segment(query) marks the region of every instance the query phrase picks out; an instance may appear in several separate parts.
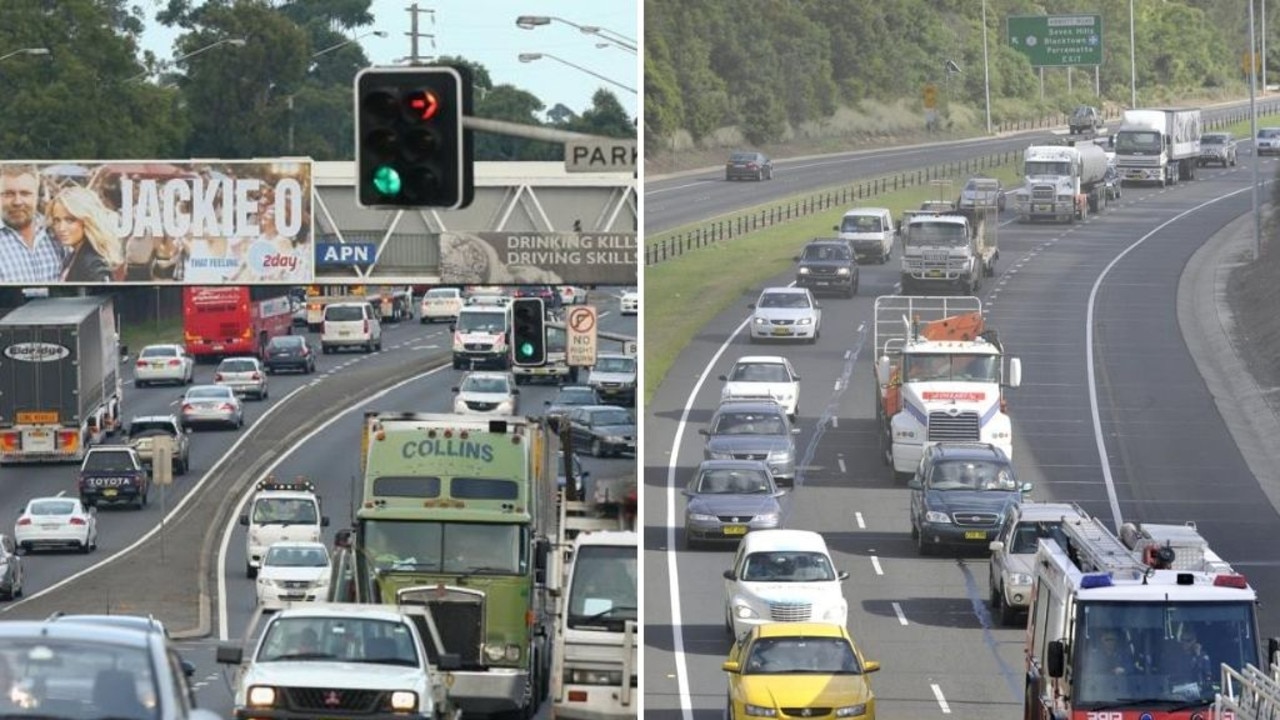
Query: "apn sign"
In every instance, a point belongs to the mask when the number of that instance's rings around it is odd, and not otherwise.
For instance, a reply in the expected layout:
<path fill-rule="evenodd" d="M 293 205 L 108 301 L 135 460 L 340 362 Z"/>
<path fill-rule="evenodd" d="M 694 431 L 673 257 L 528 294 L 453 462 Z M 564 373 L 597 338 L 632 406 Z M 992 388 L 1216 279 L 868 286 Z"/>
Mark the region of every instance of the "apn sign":
<path fill-rule="evenodd" d="M 317 244 L 317 265 L 322 266 L 348 266 L 372 264 L 376 258 L 376 245 L 371 243 L 349 243 L 345 244 Z"/>
<path fill-rule="evenodd" d="M 565 144 L 565 164 L 566 172 L 634 172 L 637 166 L 638 152 L 636 140 L 600 140 L 598 141 L 576 141 Z"/>

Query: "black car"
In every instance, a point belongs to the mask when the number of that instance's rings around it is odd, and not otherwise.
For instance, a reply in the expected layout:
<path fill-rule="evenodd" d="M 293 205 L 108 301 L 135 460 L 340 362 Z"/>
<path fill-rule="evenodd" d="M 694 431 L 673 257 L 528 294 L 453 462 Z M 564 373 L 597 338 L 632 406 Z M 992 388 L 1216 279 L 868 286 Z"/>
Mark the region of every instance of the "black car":
<path fill-rule="evenodd" d="M 987 549 L 1002 527 L 1011 507 L 1021 503 L 1023 494 L 1031 492 L 1031 484 L 1019 484 L 1010 459 L 999 447 L 983 443 L 938 443 L 925 449 L 916 473 L 908 483 L 912 493 L 910 505 L 912 539 L 916 541 L 919 555 L 927 555 L 940 546 L 979 548 Z"/>
<path fill-rule="evenodd" d="M 91 446 L 85 456 L 78 474 L 79 495 L 83 504 L 87 507 L 123 502 L 132 503 L 136 509 L 142 509 L 148 502 L 150 475 L 134 449 L 127 446 Z"/>
<path fill-rule="evenodd" d="M 855 254 L 847 241 L 836 239 L 815 239 L 807 244 L 800 255 L 794 258 L 797 263 L 796 286 L 810 289 L 815 295 L 821 292 L 831 292 L 840 293 L 847 297 L 852 297 L 857 294 L 859 281 L 859 271 Z"/>
<path fill-rule="evenodd" d="M 738 179 L 753 179 L 757 181 L 772 179 L 772 161 L 762 153 L 756 152 L 734 152 L 726 163 L 726 180 L 730 181 Z"/>
<path fill-rule="evenodd" d="M 593 386 L 585 385 L 566 385 L 561 387 L 555 396 L 550 400 L 544 401 L 547 407 L 544 414 L 551 429 L 555 432 L 560 432 L 560 422 L 574 407 L 585 406 L 596 406 L 604 404 Z"/>
<path fill-rule="evenodd" d="M 528 285 L 516 287 L 512 293 L 512 297 L 517 298 L 532 297 L 541 298 L 544 302 L 544 308 L 548 311 L 557 310 L 561 308 L 562 304 L 562 299 L 558 290 L 552 286 L 546 285 Z"/>
<path fill-rule="evenodd" d="M 636 425 L 634 417 L 629 410 L 615 406 L 598 405 L 576 407 L 572 409 L 567 417 L 573 447 L 588 447 L 590 456 L 597 457 L 627 453 L 634 454 L 636 450 Z"/>
<path fill-rule="evenodd" d="M 306 338 L 300 335 L 273 336 L 268 343 L 264 353 L 265 357 L 264 366 L 268 373 L 273 373 L 285 370 L 297 371 L 308 374 L 314 373 L 316 368 L 315 354 L 314 349 Z"/>

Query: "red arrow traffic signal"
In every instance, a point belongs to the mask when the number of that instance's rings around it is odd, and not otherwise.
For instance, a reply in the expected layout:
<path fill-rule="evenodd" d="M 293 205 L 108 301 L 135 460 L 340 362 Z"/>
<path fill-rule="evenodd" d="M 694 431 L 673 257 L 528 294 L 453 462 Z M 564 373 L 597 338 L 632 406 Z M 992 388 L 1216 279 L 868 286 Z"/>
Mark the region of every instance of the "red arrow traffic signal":
<path fill-rule="evenodd" d="M 428 90 L 417 91 L 409 97 L 409 107 L 419 114 L 421 120 L 430 120 L 435 116 L 439 108 L 439 102 L 434 92 Z"/>

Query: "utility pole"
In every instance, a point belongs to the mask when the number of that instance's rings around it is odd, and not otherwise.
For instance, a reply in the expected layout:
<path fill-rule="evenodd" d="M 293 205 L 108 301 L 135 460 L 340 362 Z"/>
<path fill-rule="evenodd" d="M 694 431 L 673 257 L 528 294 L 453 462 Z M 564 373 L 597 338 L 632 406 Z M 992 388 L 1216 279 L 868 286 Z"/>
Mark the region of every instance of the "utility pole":
<path fill-rule="evenodd" d="M 411 65 L 420 65 L 425 63 L 419 51 L 419 38 L 425 38 L 430 39 L 432 48 L 435 48 L 434 34 L 419 33 L 419 15 L 425 13 L 431 15 L 431 22 L 434 27 L 435 11 L 431 9 L 420 9 L 417 1 L 406 9 L 411 13 L 411 30 L 405 34 L 410 36 L 411 46 L 411 52 L 408 59 Z"/>

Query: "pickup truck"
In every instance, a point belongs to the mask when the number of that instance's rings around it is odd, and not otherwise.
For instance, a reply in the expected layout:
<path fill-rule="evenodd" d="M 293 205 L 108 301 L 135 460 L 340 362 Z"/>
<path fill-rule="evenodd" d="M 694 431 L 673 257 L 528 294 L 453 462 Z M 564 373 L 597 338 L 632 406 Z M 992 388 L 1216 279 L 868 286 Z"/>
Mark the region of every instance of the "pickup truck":
<path fill-rule="evenodd" d="M 260 608 L 251 619 L 244 638 L 259 637 L 254 650 L 246 657 L 242 643 L 223 643 L 216 650 L 216 662 L 236 667 L 234 685 L 234 719 L 266 718 L 292 720 L 321 717 L 334 720 L 457 720 L 462 712 L 452 708 L 443 672 L 460 666 L 458 654 L 437 653 L 438 666 L 432 666 L 420 626 L 424 623 L 436 649 L 441 647 L 439 632 L 425 606 L 390 607 L 379 605 L 336 603 L 290 604 L 266 620 L 260 636 L 255 632 L 266 617 Z"/>
<path fill-rule="evenodd" d="M 190 437 L 191 430 L 182 428 L 180 421 L 173 415 L 157 415 L 153 416 L 135 416 L 128 425 L 127 440 L 145 466 L 152 467 L 154 441 L 156 437 L 168 436 L 172 443 L 172 464 L 174 475 L 185 475 L 189 469 Z"/>
<path fill-rule="evenodd" d="M 134 450 L 129 446 L 112 445 L 91 447 L 85 456 L 78 474 L 78 487 L 82 503 L 88 507 L 130 501 L 138 509 L 145 507 L 148 501 L 150 482 L 150 474 Z"/>

